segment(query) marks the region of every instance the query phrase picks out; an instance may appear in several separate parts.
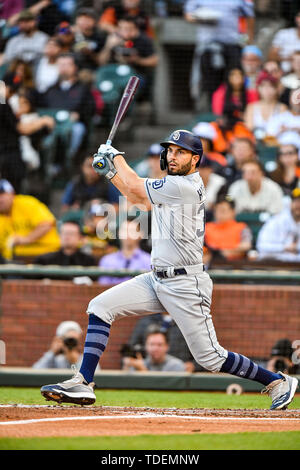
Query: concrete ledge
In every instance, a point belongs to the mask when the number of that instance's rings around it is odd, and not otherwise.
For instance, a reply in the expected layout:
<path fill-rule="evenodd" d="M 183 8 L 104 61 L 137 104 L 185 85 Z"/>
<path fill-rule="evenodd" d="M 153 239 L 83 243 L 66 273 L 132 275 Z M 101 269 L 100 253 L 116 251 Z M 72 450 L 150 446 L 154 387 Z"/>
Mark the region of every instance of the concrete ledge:
<path fill-rule="evenodd" d="M 226 374 L 194 373 L 196 374 L 180 373 L 158 373 L 154 372 L 142 373 L 135 372 L 131 373 L 120 371 L 105 370 L 95 374 L 95 381 L 97 388 L 108 389 L 129 389 L 152 390 L 203 391 L 225 391 L 228 386 L 233 383 L 241 385 L 246 392 L 257 392 L 261 390 L 262 386 L 255 382 L 245 379 L 230 376 Z M 67 379 L 71 377 L 72 373 L 69 369 L 57 370 L 58 369 L 37 370 L 29 368 L 14 368 L 4 367 L 0 369 L 0 386 L 39 387 L 45 384 L 56 383 Z"/>

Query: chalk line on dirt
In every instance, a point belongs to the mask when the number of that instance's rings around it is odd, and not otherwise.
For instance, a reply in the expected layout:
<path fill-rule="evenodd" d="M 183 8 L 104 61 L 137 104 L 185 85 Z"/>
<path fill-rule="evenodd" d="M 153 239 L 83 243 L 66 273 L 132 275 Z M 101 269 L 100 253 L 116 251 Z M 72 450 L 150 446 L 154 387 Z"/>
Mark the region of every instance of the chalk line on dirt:
<path fill-rule="evenodd" d="M 183 416 L 177 415 L 167 415 L 148 413 L 137 415 L 125 415 L 103 416 L 76 416 L 68 417 L 50 418 L 32 419 L 0 422 L 1 426 L 17 425 L 41 423 L 52 422 L 67 421 L 90 420 L 107 420 L 116 419 L 120 420 L 125 419 L 154 419 L 158 418 L 163 419 L 167 418 L 180 419 L 185 419 L 203 421 L 229 421 L 227 420 L 236 421 L 279 421 L 283 418 L 273 417 L 214 417 L 192 416 L 187 415 Z M 300 423 L 300 418 L 289 418 L 288 421 L 299 421 Z"/>

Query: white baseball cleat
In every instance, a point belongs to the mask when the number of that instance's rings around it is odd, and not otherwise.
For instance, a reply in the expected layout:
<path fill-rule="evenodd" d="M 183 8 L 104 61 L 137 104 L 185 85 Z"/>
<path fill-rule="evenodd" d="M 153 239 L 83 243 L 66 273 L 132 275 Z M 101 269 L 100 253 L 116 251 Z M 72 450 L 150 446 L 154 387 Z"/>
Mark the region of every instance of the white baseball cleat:
<path fill-rule="evenodd" d="M 47 400 L 51 400 L 55 401 L 59 403 L 72 403 L 82 405 L 91 405 L 96 401 L 96 397 L 94 391 L 94 384 L 93 382 L 89 384 L 86 382 L 83 376 L 80 372 L 76 372 L 72 378 L 61 383 L 56 384 L 48 385 L 41 387 L 41 393 Z"/>
<path fill-rule="evenodd" d="M 273 410 L 286 409 L 293 399 L 298 385 L 298 379 L 294 378 L 282 373 L 283 372 L 278 372 L 282 377 L 282 379 L 279 379 L 272 382 L 263 389 L 261 393 L 267 393 L 272 399 L 272 403 L 270 409 Z"/>

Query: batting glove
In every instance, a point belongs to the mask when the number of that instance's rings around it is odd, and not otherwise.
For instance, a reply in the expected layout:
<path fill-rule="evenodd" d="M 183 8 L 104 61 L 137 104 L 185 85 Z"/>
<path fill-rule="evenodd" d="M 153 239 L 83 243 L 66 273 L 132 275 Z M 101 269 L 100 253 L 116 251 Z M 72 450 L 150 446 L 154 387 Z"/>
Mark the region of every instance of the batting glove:
<path fill-rule="evenodd" d="M 117 171 L 114 165 L 112 160 L 106 156 L 102 154 L 96 154 L 94 155 L 94 159 L 92 165 L 94 169 L 99 175 L 104 176 L 109 180 L 110 180 L 116 175 Z"/>
<path fill-rule="evenodd" d="M 99 148 L 97 153 L 107 157 L 111 160 L 113 160 L 115 157 L 116 156 L 120 154 L 124 156 L 125 152 L 121 152 L 116 149 L 110 145 L 102 144 L 101 144 Z"/>

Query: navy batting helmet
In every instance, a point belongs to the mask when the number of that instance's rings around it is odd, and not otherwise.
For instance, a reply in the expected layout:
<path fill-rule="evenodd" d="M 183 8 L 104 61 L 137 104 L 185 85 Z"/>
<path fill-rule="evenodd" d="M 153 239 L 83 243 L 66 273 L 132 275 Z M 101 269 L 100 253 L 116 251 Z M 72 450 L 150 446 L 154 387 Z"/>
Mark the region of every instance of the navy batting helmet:
<path fill-rule="evenodd" d="M 189 150 L 195 154 L 199 155 L 199 160 L 196 166 L 198 167 L 203 154 L 203 150 L 202 143 L 199 137 L 198 137 L 191 132 L 186 130 L 175 130 L 170 136 L 168 140 L 159 144 L 165 149 L 161 152 L 160 161 L 161 170 L 165 170 L 167 167 L 167 150 L 170 144 L 174 144 L 179 146 L 187 150 Z"/>

